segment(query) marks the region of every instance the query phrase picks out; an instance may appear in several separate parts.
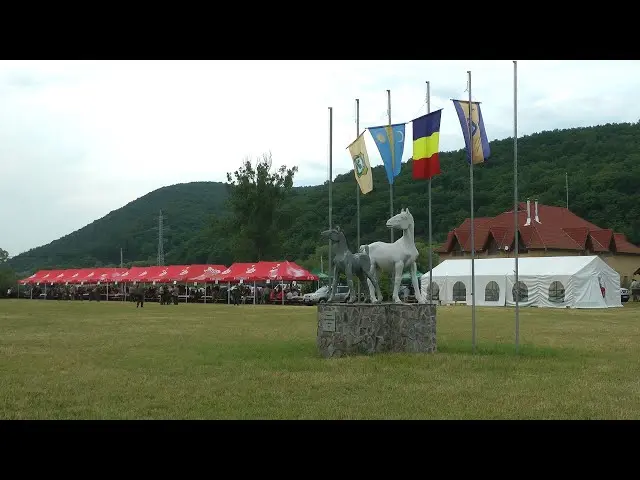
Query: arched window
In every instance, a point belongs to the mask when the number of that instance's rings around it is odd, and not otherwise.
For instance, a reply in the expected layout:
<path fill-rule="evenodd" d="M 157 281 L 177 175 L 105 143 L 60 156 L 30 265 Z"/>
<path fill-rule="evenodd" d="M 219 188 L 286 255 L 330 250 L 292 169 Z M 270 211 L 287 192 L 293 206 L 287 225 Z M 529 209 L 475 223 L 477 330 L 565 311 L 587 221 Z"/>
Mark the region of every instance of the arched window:
<path fill-rule="evenodd" d="M 512 289 L 512 295 L 514 303 L 516 300 L 517 291 L 519 290 L 519 294 L 518 299 L 519 302 L 524 302 L 528 301 L 528 289 L 526 285 L 522 281 L 518 281 L 518 289 L 515 284 Z"/>
<path fill-rule="evenodd" d="M 428 299 L 431 297 L 430 300 L 434 300 L 438 301 L 439 299 L 439 287 L 437 283 L 433 281 L 430 287 L 427 291 Z"/>
<path fill-rule="evenodd" d="M 466 287 L 464 283 L 460 281 L 457 281 L 453 286 L 453 300 L 456 301 L 466 301 Z"/>
<path fill-rule="evenodd" d="M 487 285 L 485 289 L 485 301 L 490 302 L 495 302 L 499 301 L 500 290 L 498 284 L 494 281 L 490 281 Z"/>
<path fill-rule="evenodd" d="M 550 284 L 549 290 L 549 294 L 548 298 L 550 302 L 559 303 L 563 303 L 565 300 L 565 288 L 563 284 L 559 281 L 555 281 Z"/>

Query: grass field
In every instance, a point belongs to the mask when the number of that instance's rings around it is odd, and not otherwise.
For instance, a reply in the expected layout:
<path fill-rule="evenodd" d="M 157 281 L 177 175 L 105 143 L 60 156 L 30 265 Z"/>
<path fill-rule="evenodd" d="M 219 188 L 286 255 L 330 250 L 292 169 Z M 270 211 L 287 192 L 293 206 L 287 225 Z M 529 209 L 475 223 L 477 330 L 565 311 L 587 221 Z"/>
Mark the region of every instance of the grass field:
<path fill-rule="evenodd" d="M 135 309 L 135 304 L 9 300 L 0 302 L 0 419 L 494 419 L 640 419 L 640 304 L 627 304 L 620 309 L 586 311 L 541 309 L 521 309 L 521 356 L 514 356 L 514 310 L 509 308 L 477 308 L 478 354 L 471 355 L 471 313 L 468 307 L 440 307 L 437 318 L 438 354 L 428 355 L 386 355 L 323 360 L 316 353 L 316 309 L 310 307 L 199 305 L 163 306 L 147 303 L 143 309 Z"/>

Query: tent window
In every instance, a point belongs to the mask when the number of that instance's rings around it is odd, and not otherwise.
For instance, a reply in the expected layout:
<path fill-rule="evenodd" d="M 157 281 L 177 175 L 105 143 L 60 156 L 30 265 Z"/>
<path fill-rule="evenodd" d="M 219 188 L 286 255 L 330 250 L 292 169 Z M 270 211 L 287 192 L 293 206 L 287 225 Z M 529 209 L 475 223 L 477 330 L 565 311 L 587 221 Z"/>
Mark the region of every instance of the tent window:
<path fill-rule="evenodd" d="M 490 302 L 497 302 L 499 299 L 500 290 L 498 284 L 494 281 L 490 281 L 487 285 L 485 289 L 485 301 Z"/>
<path fill-rule="evenodd" d="M 466 301 L 466 287 L 464 283 L 460 281 L 459 281 L 454 284 L 453 289 L 453 301 Z"/>
<path fill-rule="evenodd" d="M 428 294 L 430 298 L 427 299 L 431 300 L 439 300 L 439 287 L 437 283 L 433 282 L 428 290 Z"/>
<path fill-rule="evenodd" d="M 559 281 L 555 281 L 550 284 L 549 290 L 549 301 L 556 303 L 563 303 L 565 300 L 565 289 L 563 284 Z"/>
<path fill-rule="evenodd" d="M 522 281 L 518 281 L 518 286 L 514 285 L 512 289 L 512 295 L 514 303 L 519 289 L 518 301 L 520 302 L 524 302 L 528 301 L 528 289 L 526 285 Z"/>

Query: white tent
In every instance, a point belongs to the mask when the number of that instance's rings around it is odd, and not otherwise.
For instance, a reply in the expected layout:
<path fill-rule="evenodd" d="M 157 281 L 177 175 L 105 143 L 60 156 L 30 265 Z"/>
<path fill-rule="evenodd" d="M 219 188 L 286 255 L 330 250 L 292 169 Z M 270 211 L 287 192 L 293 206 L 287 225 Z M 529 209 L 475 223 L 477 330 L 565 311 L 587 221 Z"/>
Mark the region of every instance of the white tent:
<path fill-rule="evenodd" d="M 522 257 L 518 259 L 519 279 L 521 294 L 519 304 L 523 306 L 566 308 L 599 308 L 622 307 L 620 292 L 620 275 L 597 256 L 557 256 L 555 257 Z M 476 306 L 515 306 L 515 258 L 485 258 L 475 260 L 475 276 Z M 471 259 L 446 260 L 432 270 L 434 286 L 434 299 L 446 304 L 457 302 L 471 304 Z M 428 293 L 429 272 L 421 276 L 421 288 L 423 296 Z"/>

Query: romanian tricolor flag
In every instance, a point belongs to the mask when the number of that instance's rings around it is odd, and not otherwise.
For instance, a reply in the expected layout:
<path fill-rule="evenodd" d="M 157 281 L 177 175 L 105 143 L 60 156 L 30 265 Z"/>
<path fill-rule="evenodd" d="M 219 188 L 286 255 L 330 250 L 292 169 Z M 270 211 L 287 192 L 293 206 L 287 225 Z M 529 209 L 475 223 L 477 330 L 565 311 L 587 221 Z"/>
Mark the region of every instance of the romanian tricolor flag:
<path fill-rule="evenodd" d="M 442 109 L 441 109 L 413 120 L 413 179 L 431 179 L 432 177 L 441 173 L 439 159 L 439 135 Z"/>

